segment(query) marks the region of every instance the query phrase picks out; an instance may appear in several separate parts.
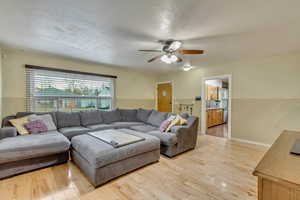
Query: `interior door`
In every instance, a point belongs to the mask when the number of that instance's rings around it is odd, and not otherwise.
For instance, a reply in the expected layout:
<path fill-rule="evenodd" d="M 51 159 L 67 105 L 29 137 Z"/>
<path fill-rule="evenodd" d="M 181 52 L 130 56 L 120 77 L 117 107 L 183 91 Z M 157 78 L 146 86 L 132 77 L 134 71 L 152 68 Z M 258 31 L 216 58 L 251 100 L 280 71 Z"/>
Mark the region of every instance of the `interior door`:
<path fill-rule="evenodd" d="M 158 84 L 157 89 L 157 107 L 158 111 L 163 112 L 172 112 L 172 84 L 170 83 L 160 83 L 162 84 Z"/>

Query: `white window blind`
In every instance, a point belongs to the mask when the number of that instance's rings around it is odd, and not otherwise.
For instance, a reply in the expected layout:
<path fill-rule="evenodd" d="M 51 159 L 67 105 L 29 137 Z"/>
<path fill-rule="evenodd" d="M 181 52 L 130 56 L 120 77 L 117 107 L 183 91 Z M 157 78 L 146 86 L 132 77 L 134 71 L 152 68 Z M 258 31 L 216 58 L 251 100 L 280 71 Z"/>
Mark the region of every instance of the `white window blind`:
<path fill-rule="evenodd" d="M 75 71 L 67 72 L 65 70 L 57 71 L 26 67 L 26 107 L 27 111 L 41 112 L 56 111 L 60 111 L 71 112 L 75 111 L 99 109 L 100 110 L 111 110 L 114 106 L 115 87 L 114 86 L 115 78 L 104 77 L 85 73 L 73 72 Z"/>

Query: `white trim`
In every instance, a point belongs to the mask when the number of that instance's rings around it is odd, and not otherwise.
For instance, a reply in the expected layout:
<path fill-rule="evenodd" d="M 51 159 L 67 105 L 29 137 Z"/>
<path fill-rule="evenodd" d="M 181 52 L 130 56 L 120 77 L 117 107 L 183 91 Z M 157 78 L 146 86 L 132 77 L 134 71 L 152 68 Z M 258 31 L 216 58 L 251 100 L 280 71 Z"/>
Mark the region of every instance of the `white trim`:
<path fill-rule="evenodd" d="M 231 107 L 232 101 L 232 77 L 231 73 L 226 75 L 212 76 L 208 77 L 204 77 L 202 78 L 201 89 L 201 117 L 200 121 L 201 125 L 201 132 L 202 134 L 206 134 L 206 128 L 207 130 L 206 123 L 206 101 L 205 82 L 207 80 L 222 79 L 226 78 L 228 79 L 229 87 L 229 91 L 228 110 L 228 134 L 227 138 L 229 139 L 231 138 L 232 122 L 232 111 Z"/>
<path fill-rule="evenodd" d="M 112 109 L 118 108 L 117 107 L 117 100 L 116 96 L 117 92 L 116 89 L 117 89 L 116 84 L 116 79 L 113 79 L 112 82 L 113 89 L 112 104 Z"/>
<path fill-rule="evenodd" d="M 155 95 L 155 107 L 157 111 L 158 109 L 158 103 L 157 99 L 158 97 L 157 93 L 158 85 L 161 84 L 170 83 L 172 88 L 172 113 L 174 110 L 174 101 L 175 103 L 174 98 L 174 82 L 172 81 L 164 81 L 162 82 L 156 82 Z"/>
<path fill-rule="evenodd" d="M 245 143 L 250 144 L 251 144 L 267 147 L 271 147 L 271 145 L 269 144 L 261 143 L 248 140 L 241 139 L 237 138 L 231 138 L 232 141 L 236 141 Z"/>

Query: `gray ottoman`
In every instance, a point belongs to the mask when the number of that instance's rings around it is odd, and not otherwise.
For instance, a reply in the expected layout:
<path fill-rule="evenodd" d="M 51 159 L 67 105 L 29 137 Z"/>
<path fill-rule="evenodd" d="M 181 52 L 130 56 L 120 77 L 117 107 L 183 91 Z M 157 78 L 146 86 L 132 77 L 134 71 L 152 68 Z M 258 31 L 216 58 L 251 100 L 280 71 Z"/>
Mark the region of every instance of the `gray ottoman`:
<path fill-rule="evenodd" d="M 158 161 L 160 156 L 160 140 L 153 136 L 127 129 L 117 129 L 120 131 L 145 138 L 145 140 L 124 146 L 119 148 L 115 148 L 108 144 L 94 137 L 87 134 L 73 137 L 71 142 L 72 144 L 71 155 L 74 162 L 83 172 L 95 187 L 107 182 L 112 179 L 127 173 L 141 167 Z"/>

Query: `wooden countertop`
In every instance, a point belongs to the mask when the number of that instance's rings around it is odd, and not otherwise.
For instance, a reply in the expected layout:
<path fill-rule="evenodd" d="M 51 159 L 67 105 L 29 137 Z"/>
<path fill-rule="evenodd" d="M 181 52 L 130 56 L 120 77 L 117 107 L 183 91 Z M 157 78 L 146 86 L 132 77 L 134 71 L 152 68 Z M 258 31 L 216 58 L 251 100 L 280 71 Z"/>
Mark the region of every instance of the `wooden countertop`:
<path fill-rule="evenodd" d="M 294 155 L 289 153 L 296 140 L 300 138 L 300 132 L 284 131 L 275 142 L 261 160 L 253 173 L 254 175 L 259 176 L 270 179 L 274 181 L 283 183 L 287 184 L 292 183 L 300 186 L 300 156 Z"/>
<path fill-rule="evenodd" d="M 224 108 L 207 108 L 207 110 L 224 110 Z"/>

